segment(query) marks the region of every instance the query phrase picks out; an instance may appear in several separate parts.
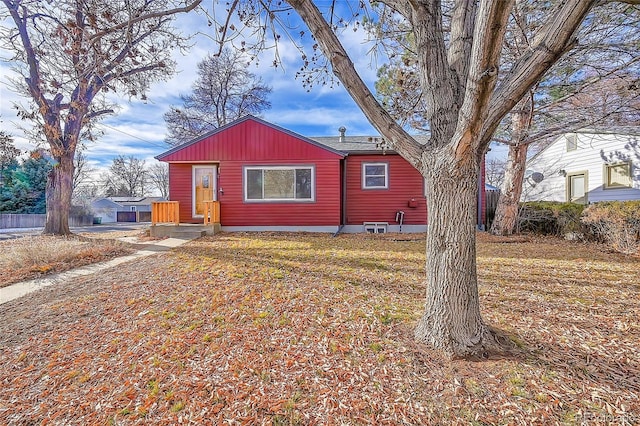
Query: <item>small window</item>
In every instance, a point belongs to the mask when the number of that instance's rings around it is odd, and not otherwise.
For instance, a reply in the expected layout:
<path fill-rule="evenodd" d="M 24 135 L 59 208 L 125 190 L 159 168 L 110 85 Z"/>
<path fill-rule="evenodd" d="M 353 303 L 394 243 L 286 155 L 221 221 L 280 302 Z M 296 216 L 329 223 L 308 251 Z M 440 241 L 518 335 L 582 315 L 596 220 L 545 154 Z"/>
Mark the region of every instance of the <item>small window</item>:
<path fill-rule="evenodd" d="M 362 163 L 362 189 L 388 189 L 388 163 Z"/>
<path fill-rule="evenodd" d="M 378 234 L 386 233 L 387 231 L 388 223 L 364 222 L 366 223 L 362 224 L 364 225 L 365 232 L 369 233 Z"/>
<path fill-rule="evenodd" d="M 625 188 L 632 188 L 632 168 L 630 162 L 623 163 L 604 165 L 604 189 Z"/>
<path fill-rule="evenodd" d="M 277 166 L 275 167 L 246 167 L 244 185 L 245 201 L 313 201 L 313 167 L 293 167 Z"/>
<path fill-rule="evenodd" d="M 568 134 L 566 137 L 567 142 L 566 145 L 566 151 L 568 152 L 577 150 L 577 134 L 573 133 L 575 134 Z"/>
<path fill-rule="evenodd" d="M 130 211 L 136 211 L 136 206 L 130 206 Z"/>

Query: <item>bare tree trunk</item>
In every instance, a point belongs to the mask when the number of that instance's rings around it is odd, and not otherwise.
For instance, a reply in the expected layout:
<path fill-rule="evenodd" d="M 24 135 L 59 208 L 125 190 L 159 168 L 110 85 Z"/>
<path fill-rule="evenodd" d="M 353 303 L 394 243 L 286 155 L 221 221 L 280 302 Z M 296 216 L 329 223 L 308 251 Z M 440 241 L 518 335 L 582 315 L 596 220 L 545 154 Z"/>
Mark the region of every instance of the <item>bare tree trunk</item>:
<path fill-rule="evenodd" d="M 475 242 L 479 164 L 475 161 L 465 165 L 458 164 L 454 174 L 451 165 L 454 161 L 438 161 L 438 165 L 429 163 L 425 168 L 428 205 L 429 209 L 427 243 L 427 293 L 425 311 L 415 330 L 416 339 L 441 349 L 455 358 L 485 358 L 491 353 L 504 351 L 504 342 L 499 344 L 494 331 L 484 323 L 480 313 L 479 298 L 477 283 Z"/>
<path fill-rule="evenodd" d="M 511 235 L 515 232 L 518 214 L 519 202 L 521 197 L 525 171 L 528 144 L 509 145 L 509 151 L 507 165 L 505 172 L 503 187 L 499 198 L 493 223 L 490 232 L 495 235 Z"/>
<path fill-rule="evenodd" d="M 519 103 L 511 118 L 513 139 L 509 147 L 509 151 L 503 183 L 491 229 L 491 234 L 506 236 L 514 233 L 518 216 L 518 210 L 525 173 L 527 152 L 529 144 L 526 140 L 532 117 L 532 97 L 525 97 Z"/>
<path fill-rule="evenodd" d="M 47 181 L 46 194 L 46 220 L 44 230 L 44 234 L 66 235 L 71 233 L 69 226 L 69 216 L 71 204 L 71 198 L 73 187 L 72 181 L 74 173 L 73 152 L 69 152 L 56 159 L 57 162 L 49 174 Z"/>

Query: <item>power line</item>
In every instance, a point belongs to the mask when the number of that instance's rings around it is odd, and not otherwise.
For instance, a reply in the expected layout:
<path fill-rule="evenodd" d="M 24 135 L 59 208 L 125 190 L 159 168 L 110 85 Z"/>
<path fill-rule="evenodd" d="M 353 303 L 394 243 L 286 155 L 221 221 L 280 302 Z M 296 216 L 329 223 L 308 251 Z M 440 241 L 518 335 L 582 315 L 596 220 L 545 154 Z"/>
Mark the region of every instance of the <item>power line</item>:
<path fill-rule="evenodd" d="M 163 145 L 147 140 L 135 135 L 126 132 L 112 126 L 103 123 L 99 123 L 98 126 L 103 126 L 112 130 L 123 134 L 132 138 L 134 138 L 144 142 L 148 144 L 162 148 L 166 150 L 168 147 L 167 145 Z"/>

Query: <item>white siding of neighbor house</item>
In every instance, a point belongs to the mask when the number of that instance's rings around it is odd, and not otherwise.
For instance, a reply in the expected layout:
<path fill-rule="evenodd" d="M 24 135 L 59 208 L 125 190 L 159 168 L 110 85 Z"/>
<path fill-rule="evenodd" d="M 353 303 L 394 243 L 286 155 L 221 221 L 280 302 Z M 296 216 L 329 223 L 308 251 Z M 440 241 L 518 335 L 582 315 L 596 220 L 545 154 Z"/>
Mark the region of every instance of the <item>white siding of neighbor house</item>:
<path fill-rule="evenodd" d="M 640 200 L 640 135 L 633 135 L 585 133 L 577 133 L 577 150 L 567 151 L 567 135 L 561 137 L 527 162 L 527 170 L 544 173 L 544 180 L 534 186 L 527 182 L 524 183 L 522 201 L 567 201 L 567 194 L 568 176 L 573 173 L 587 171 L 587 202 L 611 201 Z M 631 161 L 632 188 L 604 189 L 604 165 L 620 163 L 626 161 Z M 565 171 L 567 176 L 561 175 L 561 170 Z"/>

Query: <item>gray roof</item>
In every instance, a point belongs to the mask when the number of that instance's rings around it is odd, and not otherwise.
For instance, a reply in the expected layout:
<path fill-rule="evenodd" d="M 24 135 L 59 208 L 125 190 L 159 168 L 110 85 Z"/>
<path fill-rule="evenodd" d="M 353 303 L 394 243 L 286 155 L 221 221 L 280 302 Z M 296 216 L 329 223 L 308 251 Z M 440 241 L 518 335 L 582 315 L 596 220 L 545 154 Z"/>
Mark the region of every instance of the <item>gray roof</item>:
<path fill-rule="evenodd" d="M 382 153 L 382 148 L 383 138 L 379 136 L 357 136 L 345 135 L 344 141 L 340 141 L 340 136 L 320 137 L 311 137 L 309 138 L 321 144 L 329 147 L 335 150 L 353 154 L 376 153 Z M 421 135 L 412 135 L 416 141 L 423 144 L 427 142 L 429 136 Z M 396 151 L 390 150 L 386 152 L 394 153 Z"/>
<path fill-rule="evenodd" d="M 365 136 L 347 136 L 343 142 L 338 136 L 331 136 L 329 137 L 309 137 L 313 140 L 332 149 L 344 152 L 368 152 L 381 151 L 379 144 L 383 140 L 379 137 Z"/>
<path fill-rule="evenodd" d="M 101 208 L 120 208 L 123 206 L 107 198 L 98 198 L 100 199 L 96 199 L 91 202 L 91 206 L 96 209 Z"/>
<path fill-rule="evenodd" d="M 158 201 L 164 201 L 164 197 L 107 197 L 112 201 L 121 205 L 149 205 L 153 202 Z"/>
<path fill-rule="evenodd" d="M 580 129 L 576 131 L 568 133 L 596 134 L 607 134 L 630 135 L 640 135 L 640 126 L 631 126 L 633 125 L 625 126 L 611 126 L 591 127 Z"/>

